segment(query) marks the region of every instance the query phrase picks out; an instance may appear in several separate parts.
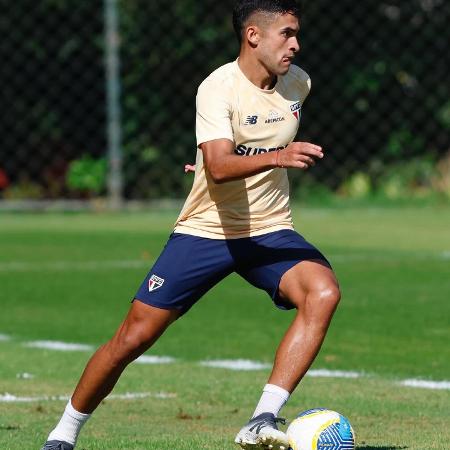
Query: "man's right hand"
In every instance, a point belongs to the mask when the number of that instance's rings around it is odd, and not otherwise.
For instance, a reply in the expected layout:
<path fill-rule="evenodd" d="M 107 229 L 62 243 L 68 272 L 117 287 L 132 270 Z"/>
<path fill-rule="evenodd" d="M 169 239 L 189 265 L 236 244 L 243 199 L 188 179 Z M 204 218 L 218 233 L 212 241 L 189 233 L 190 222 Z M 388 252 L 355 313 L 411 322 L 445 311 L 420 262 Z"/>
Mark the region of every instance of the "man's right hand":
<path fill-rule="evenodd" d="M 322 159 L 324 155 L 322 147 L 308 142 L 293 142 L 284 149 L 279 151 L 277 157 L 278 166 L 288 168 L 297 168 L 305 170 L 315 165 L 317 159 Z"/>

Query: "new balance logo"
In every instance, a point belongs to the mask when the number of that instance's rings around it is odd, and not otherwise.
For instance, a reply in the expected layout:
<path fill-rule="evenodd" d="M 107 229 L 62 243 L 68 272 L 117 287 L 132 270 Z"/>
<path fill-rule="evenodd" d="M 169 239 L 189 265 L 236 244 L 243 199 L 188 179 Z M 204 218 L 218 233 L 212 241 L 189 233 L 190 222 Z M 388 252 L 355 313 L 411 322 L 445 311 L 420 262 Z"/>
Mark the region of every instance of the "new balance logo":
<path fill-rule="evenodd" d="M 163 285 L 164 281 L 165 280 L 153 274 L 149 279 L 148 284 L 148 288 L 149 292 L 151 292 L 159 288 Z"/>
<path fill-rule="evenodd" d="M 254 116 L 247 116 L 246 121 L 245 119 L 244 125 L 253 125 L 257 124 L 258 116 L 256 115 L 252 115 Z"/>

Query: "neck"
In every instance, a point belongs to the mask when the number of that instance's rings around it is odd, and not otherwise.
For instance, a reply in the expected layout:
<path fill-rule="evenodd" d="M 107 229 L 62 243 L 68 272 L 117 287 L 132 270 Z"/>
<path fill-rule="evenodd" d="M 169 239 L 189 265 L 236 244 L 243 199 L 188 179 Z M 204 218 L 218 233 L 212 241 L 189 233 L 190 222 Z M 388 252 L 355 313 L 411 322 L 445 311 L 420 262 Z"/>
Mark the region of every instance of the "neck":
<path fill-rule="evenodd" d="M 241 70 L 248 80 L 258 87 L 258 88 L 267 90 L 273 88 L 277 80 L 277 76 L 274 74 L 268 71 L 266 67 L 258 60 L 253 55 L 248 53 L 244 47 L 239 54 L 238 64 Z"/>

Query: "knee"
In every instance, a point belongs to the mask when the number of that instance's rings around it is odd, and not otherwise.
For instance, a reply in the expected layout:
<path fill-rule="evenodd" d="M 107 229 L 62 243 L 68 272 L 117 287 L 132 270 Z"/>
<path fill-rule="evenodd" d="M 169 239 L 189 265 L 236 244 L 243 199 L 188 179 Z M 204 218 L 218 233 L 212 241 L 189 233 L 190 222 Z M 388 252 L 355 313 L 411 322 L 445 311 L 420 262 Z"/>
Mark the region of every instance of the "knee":
<path fill-rule="evenodd" d="M 338 284 L 330 284 L 318 287 L 317 290 L 313 291 L 307 300 L 307 304 L 305 310 L 305 320 L 309 321 L 312 324 L 314 324 L 324 331 L 327 329 L 340 300 L 341 296 L 340 290 Z"/>
<path fill-rule="evenodd" d="M 319 299 L 320 304 L 323 306 L 325 305 L 333 310 L 337 307 L 340 301 L 341 297 L 341 292 L 339 286 L 335 283 L 331 283 L 323 285 L 319 288 L 316 295 Z"/>
<path fill-rule="evenodd" d="M 146 351 L 149 346 L 148 341 L 143 330 L 140 330 L 136 324 L 133 328 L 121 329 L 119 331 L 105 346 L 110 358 L 112 365 L 117 366 L 127 365 L 138 357 L 144 352 Z"/>
<path fill-rule="evenodd" d="M 314 313 L 316 311 L 324 312 L 329 311 L 331 314 L 336 308 L 341 298 L 341 293 L 337 283 L 331 281 L 329 282 L 323 282 L 317 283 L 309 288 L 308 290 L 300 291 L 299 295 L 291 297 L 291 301 L 296 308 L 301 311 Z"/>

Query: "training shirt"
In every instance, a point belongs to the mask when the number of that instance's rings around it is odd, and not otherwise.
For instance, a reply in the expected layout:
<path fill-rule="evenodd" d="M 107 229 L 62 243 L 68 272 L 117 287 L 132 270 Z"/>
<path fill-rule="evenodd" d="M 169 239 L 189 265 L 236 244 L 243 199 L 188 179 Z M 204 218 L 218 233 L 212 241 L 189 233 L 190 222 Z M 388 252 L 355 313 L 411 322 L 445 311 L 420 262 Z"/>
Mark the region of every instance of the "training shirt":
<path fill-rule="evenodd" d="M 234 143 L 234 153 L 240 157 L 246 157 L 285 148 L 295 138 L 299 125 L 302 105 L 310 90 L 310 77 L 300 68 L 292 64 L 287 74 L 279 77 L 273 89 L 267 90 L 260 89 L 246 78 L 236 60 L 217 69 L 200 84 L 196 99 L 196 130 L 197 146 L 211 140 L 226 138 Z M 286 168 L 275 168 L 244 179 L 216 184 L 205 169 L 202 151 L 197 148 L 195 176 L 192 189 L 175 224 L 175 232 L 216 239 L 229 239 L 255 236 L 284 229 L 293 229 L 289 199 L 289 186 Z"/>

